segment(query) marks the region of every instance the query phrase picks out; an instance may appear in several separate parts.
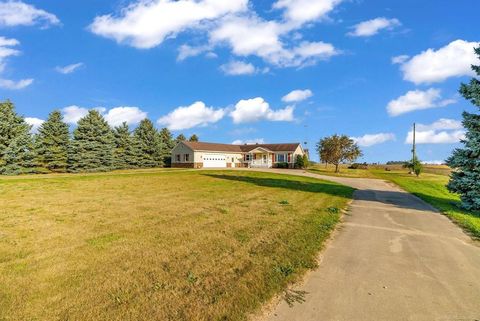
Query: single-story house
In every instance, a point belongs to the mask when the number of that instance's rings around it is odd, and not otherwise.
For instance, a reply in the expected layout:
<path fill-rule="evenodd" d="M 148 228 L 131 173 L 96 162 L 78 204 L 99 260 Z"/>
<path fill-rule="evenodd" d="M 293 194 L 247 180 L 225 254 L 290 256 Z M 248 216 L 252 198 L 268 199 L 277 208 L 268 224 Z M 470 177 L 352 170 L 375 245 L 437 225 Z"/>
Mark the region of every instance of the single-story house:
<path fill-rule="evenodd" d="M 279 163 L 287 163 L 289 168 L 293 168 L 297 155 L 303 156 L 306 152 L 302 147 L 300 143 L 236 145 L 232 144 L 224 144 L 201 142 L 195 142 L 185 141 L 177 144 L 172 151 L 172 167 L 191 168 L 209 168 L 260 167 L 267 168 L 274 167 Z"/>

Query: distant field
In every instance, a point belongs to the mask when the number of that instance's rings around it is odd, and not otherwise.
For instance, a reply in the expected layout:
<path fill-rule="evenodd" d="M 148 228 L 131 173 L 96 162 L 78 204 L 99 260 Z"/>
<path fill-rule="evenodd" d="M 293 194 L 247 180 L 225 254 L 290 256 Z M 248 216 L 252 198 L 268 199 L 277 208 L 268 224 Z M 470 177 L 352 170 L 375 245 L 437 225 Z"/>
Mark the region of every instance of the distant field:
<path fill-rule="evenodd" d="M 400 165 L 369 165 L 368 169 L 348 169 L 349 165 L 340 165 L 340 173 L 335 173 L 335 165 L 330 165 L 326 166 L 321 164 L 319 164 L 310 168 L 309 170 L 318 174 L 336 176 L 353 177 L 376 178 L 376 172 L 386 172 L 387 170 L 392 171 L 398 171 L 405 172 L 406 170 Z M 448 166 L 444 165 L 424 165 L 424 173 L 434 174 L 446 176 L 450 175 L 451 170 Z"/>
<path fill-rule="evenodd" d="M 344 208 L 354 190 L 333 183 L 302 177 L 235 171 L 160 171 L 128 171 L 104 174 L 28 176 L 0 179 L 0 320 L 242 320 L 300 276 L 306 270 L 315 266 L 317 253 L 341 215 L 335 208 Z"/>
<path fill-rule="evenodd" d="M 398 185 L 405 190 L 421 198 L 441 211 L 475 237 L 480 237 L 480 213 L 473 213 L 465 211 L 459 208 L 460 204 L 459 196 L 448 191 L 446 187 L 451 169 L 443 165 L 426 165 L 424 168 L 424 173 L 418 178 L 413 175 L 408 174 L 408 170 L 399 165 L 385 165 L 371 166 L 367 169 L 348 169 L 346 165 L 342 166 L 340 173 L 334 173 L 334 166 L 318 165 L 308 170 L 314 173 L 325 175 L 329 175 L 351 177 L 378 178 L 388 180 Z"/>

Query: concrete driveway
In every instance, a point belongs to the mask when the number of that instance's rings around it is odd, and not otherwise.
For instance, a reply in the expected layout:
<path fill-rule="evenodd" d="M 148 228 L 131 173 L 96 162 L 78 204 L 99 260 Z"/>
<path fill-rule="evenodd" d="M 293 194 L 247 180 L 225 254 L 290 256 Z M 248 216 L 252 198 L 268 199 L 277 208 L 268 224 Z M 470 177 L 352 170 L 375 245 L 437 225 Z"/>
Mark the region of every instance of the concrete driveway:
<path fill-rule="evenodd" d="M 296 303 L 291 307 L 283 300 L 261 320 L 275 321 L 382 320 L 480 320 L 480 247 L 459 228 L 424 202 L 385 181 L 372 179 L 327 177 L 295 170 L 270 170 L 275 172 L 320 178 L 351 186 L 358 189 L 355 193 L 353 202 L 338 232 L 322 253 L 319 268 L 309 273 L 302 285 L 298 285 L 293 289 L 307 292 L 302 303 Z"/>

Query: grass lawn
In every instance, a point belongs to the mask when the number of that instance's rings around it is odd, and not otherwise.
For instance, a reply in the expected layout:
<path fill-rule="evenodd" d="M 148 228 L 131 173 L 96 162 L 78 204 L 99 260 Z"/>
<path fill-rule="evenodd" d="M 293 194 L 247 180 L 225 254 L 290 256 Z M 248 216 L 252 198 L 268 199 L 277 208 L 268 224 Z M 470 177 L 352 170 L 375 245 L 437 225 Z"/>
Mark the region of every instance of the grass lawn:
<path fill-rule="evenodd" d="M 446 187 L 449 180 L 449 176 L 425 173 L 418 178 L 403 171 L 399 172 L 375 171 L 374 174 L 378 177 L 392 182 L 398 185 L 405 190 L 419 197 L 441 211 L 451 219 L 462 227 L 476 238 L 480 238 L 480 214 L 468 212 L 459 208 L 460 203 L 460 199 L 458 195 L 449 192 Z"/>
<path fill-rule="evenodd" d="M 480 214 L 462 210 L 459 208 L 460 202 L 459 196 L 448 191 L 446 185 L 449 179 L 450 169 L 446 166 L 425 166 L 423 174 L 418 178 L 413 175 L 409 175 L 405 169 L 398 165 L 386 166 L 370 166 L 368 170 L 364 169 L 348 169 L 345 165 L 341 167 L 341 173 L 334 173 L 334 166 L 330 164 L 327 168 L 323 165 L 316 165 L 308 171 L 322 175 L 352 177 L 371 178 L 381 178 L 393 182 L 405 190 L 419 197 L 439 210 L 462 227 L 474 237 L 480 238 Z M 385 171 L 386 167 L 391 171 Z"/>
<path fill-rule="evenodd" d="M 149 171 L 80 175 L 55 175 L 0 178 L 0 320 L 242 320 L 316 264 L 316 255 L 340 217 L 339 208 L 344 208 L 354 191 L 350 188 L 324 181 L 302 177 L 253 172 L 225 171 Z"/>

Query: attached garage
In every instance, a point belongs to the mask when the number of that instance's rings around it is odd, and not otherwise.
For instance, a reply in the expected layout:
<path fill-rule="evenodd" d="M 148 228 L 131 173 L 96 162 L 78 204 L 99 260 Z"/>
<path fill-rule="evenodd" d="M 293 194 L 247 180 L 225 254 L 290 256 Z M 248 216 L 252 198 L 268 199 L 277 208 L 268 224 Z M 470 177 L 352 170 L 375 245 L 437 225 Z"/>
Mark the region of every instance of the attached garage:
<path fill-rule="evenodd" d="M 204 154 L 203 157 L 203 167 L 206 168 L 226 168 L 227 166 L 227 162 L 226 157 L 225 155 L 217 154 Z"/>

